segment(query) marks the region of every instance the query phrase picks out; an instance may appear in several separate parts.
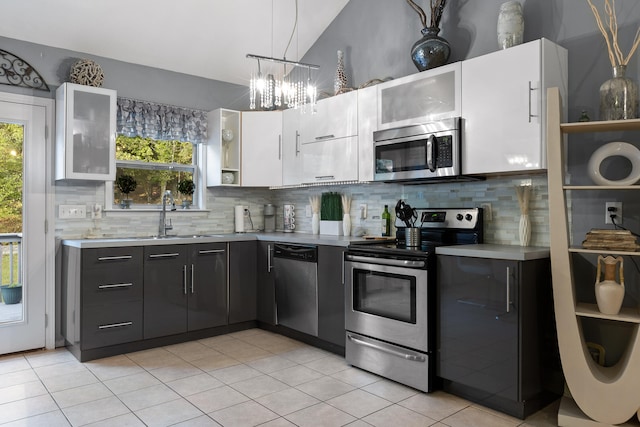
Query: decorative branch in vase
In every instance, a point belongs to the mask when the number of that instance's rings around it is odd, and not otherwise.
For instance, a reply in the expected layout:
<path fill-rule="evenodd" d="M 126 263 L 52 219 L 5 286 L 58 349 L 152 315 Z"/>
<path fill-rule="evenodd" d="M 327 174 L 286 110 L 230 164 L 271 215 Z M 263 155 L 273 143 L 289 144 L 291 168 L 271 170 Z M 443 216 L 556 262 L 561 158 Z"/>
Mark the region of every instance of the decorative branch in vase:
<path fill-rule="evenodd" d="M 595 18 L 598 28 L 604 37 L 610 62 L 613 69 L 613 78 L 606 81 L 600 86 L 600 120 L 610 120 L 633 119 L 638 117 L 638 84 L 633 80 L 625 76 L 628 63 L 640 45 L 640 28 L 637 30 L 629 53 L 625 56 L 619 46 L 617 18 L 615 12 L 615 0 L 604 0 L 604 9 L 607 23 L 606 27 L 597 8 L 591 0 L 587 0 Z"/>
<path fill-rule="evenodd" d="M 430 22 L 427 26 L 427 18 L 426 14 L 422 8 L 412 0 L 407 0 L 407 2 L 419 15 L 423 28 L 421 31 L 423 37 L 414 44 L 411 49 L 411 57 L 418 70 L 422 71 L 443 65 L 448 61 L 451 52 L 449 42 L 437 34 L 440 32 L 440 23 L 447 0 L 430 0 Z"/>

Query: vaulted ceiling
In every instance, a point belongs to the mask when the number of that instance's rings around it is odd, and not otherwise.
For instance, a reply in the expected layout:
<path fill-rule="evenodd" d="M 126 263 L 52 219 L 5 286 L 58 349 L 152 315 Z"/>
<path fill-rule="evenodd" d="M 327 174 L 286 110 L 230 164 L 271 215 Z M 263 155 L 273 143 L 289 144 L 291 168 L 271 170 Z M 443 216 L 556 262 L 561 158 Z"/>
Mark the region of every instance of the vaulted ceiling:
<path fill-rule="evenodd" d="M 217 80 L 247 85 L 250 73 L 256 69 L 256 61 L 245 58 L 247 53 L 281 58 L 286 55 L 288 60 L 299 60 L 315 42 L 346 4 L 348 0 L 77 0 L 6 0 L 2 2 L 0 16 L 0 36 L 26 41 Z"/>

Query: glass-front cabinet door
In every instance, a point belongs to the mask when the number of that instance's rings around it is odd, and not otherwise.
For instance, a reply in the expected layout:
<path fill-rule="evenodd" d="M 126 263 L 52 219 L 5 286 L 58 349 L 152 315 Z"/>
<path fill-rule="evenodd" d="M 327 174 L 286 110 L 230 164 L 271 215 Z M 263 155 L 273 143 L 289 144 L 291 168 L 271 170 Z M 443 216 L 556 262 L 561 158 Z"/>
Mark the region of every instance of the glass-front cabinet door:
<path fill-rule="evenodd" d="M 115 90 L 86 86 L 70 83 L 65 83 L 58 88 L 56 95 L 56 179 L 109 180 L 115 180 L 116 99 L 117 95 Z"/>

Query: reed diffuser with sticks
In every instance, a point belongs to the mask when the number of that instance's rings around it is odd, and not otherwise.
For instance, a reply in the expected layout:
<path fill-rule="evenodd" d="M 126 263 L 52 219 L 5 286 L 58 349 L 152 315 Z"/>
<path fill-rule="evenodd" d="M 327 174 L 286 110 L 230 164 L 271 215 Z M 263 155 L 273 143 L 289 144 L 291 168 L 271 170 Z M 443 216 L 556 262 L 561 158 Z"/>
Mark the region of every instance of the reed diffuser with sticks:
<path fill-rule="evenodd" d="M 640 44 L 640 28 L 637 30 L 628 54 L 624 55 L 619 45 L 617 17 L 615 11 L 615 0 L 604 0 L 604 22 L 598 9 L 591 0 L 587 0 L 592 11 L 597 25 L 605 40 L 608 55 L 613 71 L 613 78 L 606 81 L 600 86 L 600 120 L 612 120 L 633 119 L 638 117 L 638 85 L 634 80 L 626 76 L 627 65 Z"/>

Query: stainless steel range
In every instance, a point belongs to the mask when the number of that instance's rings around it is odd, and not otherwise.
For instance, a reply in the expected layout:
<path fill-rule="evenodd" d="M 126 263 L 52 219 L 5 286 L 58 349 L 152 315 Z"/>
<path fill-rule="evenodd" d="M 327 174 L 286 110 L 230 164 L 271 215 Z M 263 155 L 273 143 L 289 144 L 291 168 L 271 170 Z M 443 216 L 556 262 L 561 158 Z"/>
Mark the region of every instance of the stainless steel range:
<path fill-rule="evenodd" d="M 346 361 L 353 365 L 423 391 L 432 391 L 434 384 L 435 362 L 436 263 L 435 246 L 447 245 L 483 243 L 482 209 L 478 208 L 465 209 L 414 209 L 418 219 L 414 226 L 419 228 L 421 245 L 416 247 L 406 246 L 405 232 L 416 230 L 407 229 L 404 222 L 396 219 L 396 243 L 358 243 L 350 245 L 345 255 L 346 329 Z"/>

